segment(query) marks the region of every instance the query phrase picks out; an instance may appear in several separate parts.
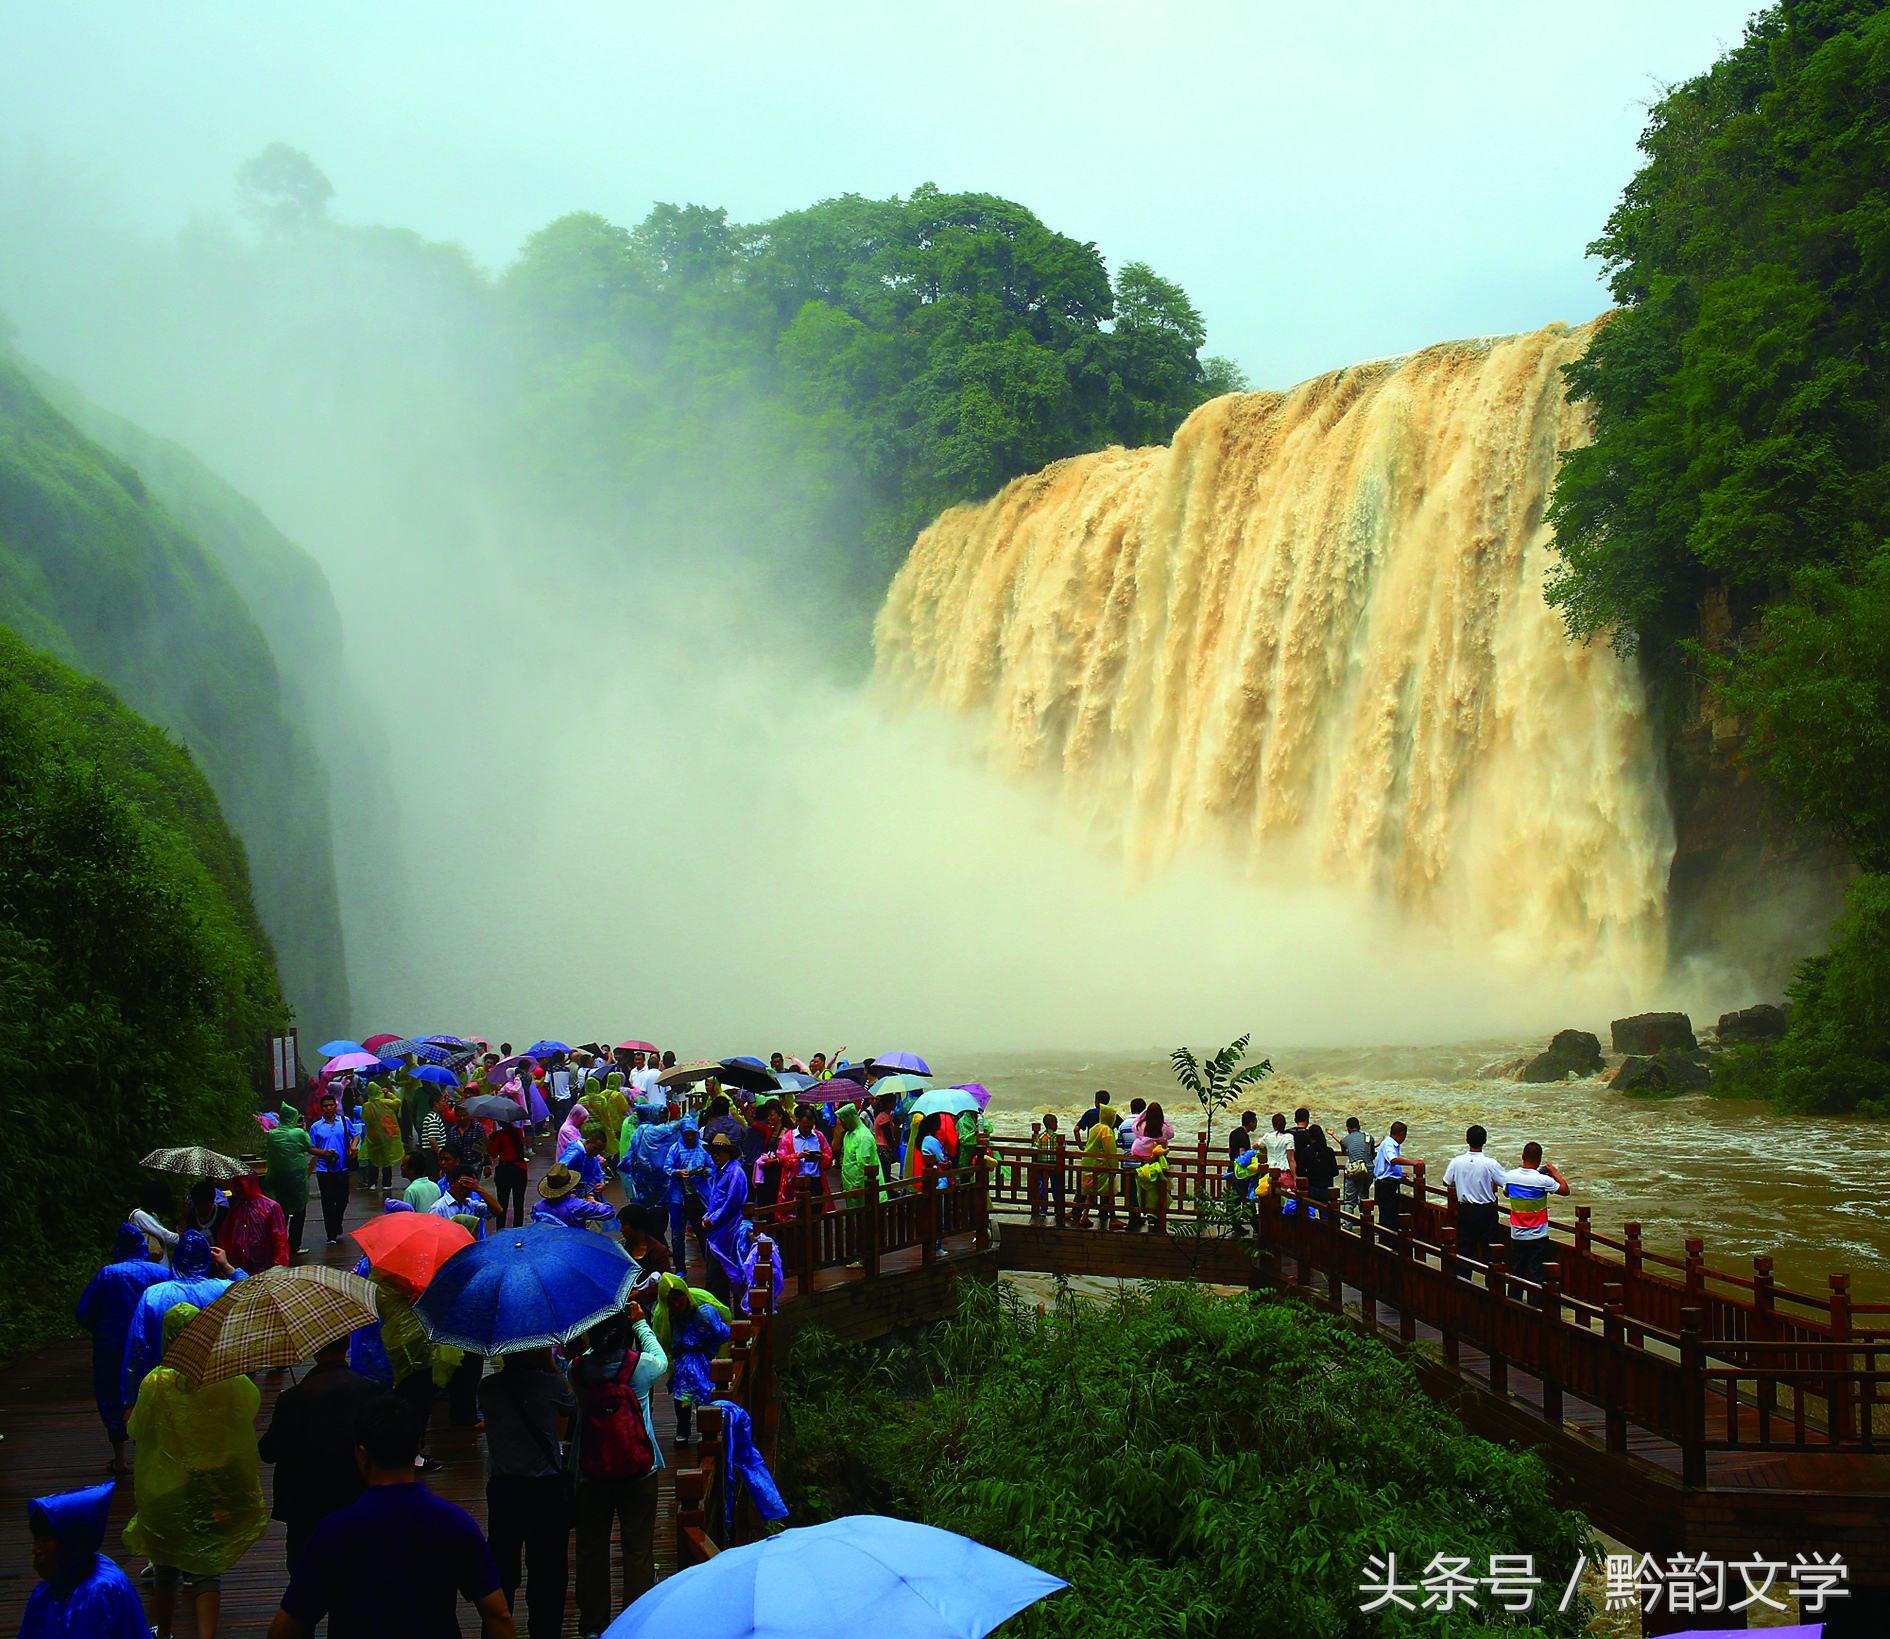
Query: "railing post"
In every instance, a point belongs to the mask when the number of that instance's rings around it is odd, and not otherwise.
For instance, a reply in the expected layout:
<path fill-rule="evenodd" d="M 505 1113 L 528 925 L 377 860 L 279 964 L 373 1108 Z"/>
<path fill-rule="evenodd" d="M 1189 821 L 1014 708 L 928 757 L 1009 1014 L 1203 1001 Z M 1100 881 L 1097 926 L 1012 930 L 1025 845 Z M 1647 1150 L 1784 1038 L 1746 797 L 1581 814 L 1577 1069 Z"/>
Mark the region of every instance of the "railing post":
<path fill-rule="evenodd" d="M 882 1235 L 881 1215 L 882 1207 L 879 1169 L 875 1166 L 869 1169 L 865 1180 L 864 1203 L 864 1216 L 861 1235 L 861 1252 L 865 1278 L 872 1279 L 878 1276 Z"/>
<path fill-rule="evenodd" d="M 1341 1253 L 1339 1238 L 1342 1232 L 1338 1190 L 1332 1187 L 1328 1192 L 1327 1228 L 1325 1252 L 1327 1264 L 1326 1272 L 1329 1303 L 1336 1313 L 1343 1313 L 1343 1280 L 1340 1271 Z"/>
<path fill-rule="evenodd" d="M 1375 1329 L 1377 1324 L 1377 1306 L 1375 1297 L 1369 1287 L 1376 1237 L 1374 1218 L 1376 1204 L 1369 1198 L 1359 1202 L 1359 1237 L 1361 1253 L 1361 1318 L 1364 1328 L 1369 1332 Z"/>
<path fill-rule="evenodd" d="M 1056 1227 L 1060 1229 L 1066 1225 L 1066 1192 L 1069 1181 L 1066 1162 L 1065 1137 L 1060 1132 L 1056 1135 L 1053 1148 L 1055 1175 L 1051 1188 L 1053 1200 L 1053 1220 Z"/>
<path fill-rule="evenodd" d="M 1705 1313 L 1703 1238 L 1689 1236 L 1684 1242 L 1684 1270 L 1683 1281 L 1687 1296 L 1694 1306 L 1701 1308 L 1703 1320 Z"/>
<path fill-rule="evenodd" d="M 1396 1247 L 1398 1261 L 1397 1296 L 1399 1311 L 1399 1334 L 1401 1342 L 1407 1344 L 1414 1343 L 1416 1338 L 1416 1321 L 1411 1302 L 1413 1257 L 1412 1246 L 1414 1236 L 1408 1231 L 1397 1236 Z"/>
<path fill-rule="evenodd" d="M 1642 1224 L 1630 1221 L 1624 1224 L 1623 1283 L 1624 1313 L 1632 1313 L 1634 1293 L 1643 1272 Z M 1630 1322 L 1627 1335 L 1630 1343 L 1637 1348 L 1644 1346 L 1644 1333 Z"/>
<path fill-rule="evenodd" d="M 801 1296 L 807 1296 L 813 1289 L 816 1264 L 816 1239 L 817 1223 L 815 1213 L 817 1203 L 811 1194 L 797 1189 L 796 1224 L 798 1237 L 797 1260 L 797 1289 Z"/>
<path fill-rule="evenodd" d="M 1563 1390 L 1556 1364 L 1556 1332 L 1559 1328 L 1562 1272 L 1559 1263 L 1549 1262 L 1544 1265 L 1541 1281 L 1542 1297 L 1541 1324 L 1548 1329 L 1543 1335 L 1541 1380 L 1544 1416 L 1551 1426 L 1560 1429 L 1563 1418 Z"/>
<path fill-rule="evenodd" d="M 749 1294 L 750 1319 L 755 1328 L 749 1409 L 757 1443 L 766 1461 L 773 1463 L 777 1452 L 778 1418 L 775 1393 L 774 1272 L 779 1249 L 770 1236 L 757 1236 L 755 1278 Z"/>
<path fill-rule="evenodd" d="M 1445 1297 L 1444 1312 L 1439 1319 L 1444 1361 L 1455 1370 L 1460 1364 L 1460 1347 L 1456 1328 L 1453 1322 L 1455 1309 L 1460 1299 L 1459 1292 L 1460 1274 L 1456 1227 L 1448 1224 L 1440 1231 L 1441 1260 Z"/>
<path fill-rule="evenodd" d="M 937 1244 L 940 1238 L 939 1196 L 941 1191 L 934 1175 L 928 1172 L 920 1181 L 920 1194 L 916 1209 L 916 1225 L 920 1239 L 922 1267 L 930 1267 L 936 1260 Z"/>
<path fill-rule="evenodd" d="M 1776 1287 L 1772 1256 L 1761 1254 L 1753 1256 L 1753 1312 L 1750 1335 L 1754 1341 L 1771 1341 L 1777 1337 L 1776 1312 Z M 1755 1393 L 1758 1411 L 1759 1438 L 1762 1443 L 1770 1439 L 1770 1421 L 1776 1409 L 1777 1382 L 1775 1377 L 1761 1369 L 1755 1369 Z"/>
<path fill-rule="evenodd" d="M 1412 1185 L 1413 1206 L 1409 1224 L 1404 1226 L 1406 1234 L 1431 1228 L 1428 1219 L 1429 1208 L 1424 1161 L 1420 1160 L 1414 1162 L 1410 1170 Z"/>
<path fill-rule="evenodd" d="M 1627 1450 L 1626 1382 L 1627 1378 L 1627 1353 L 1624 1288 L 1618 1281 L 1604 1284 L 1604 1342 L 1606 1347 L 1607 1385 L 1605 1412 L 1605 1445 L 1609 1452 L 1618 1454 Z"/>
<path fill-rule="evenodd" d="M 1682 1423 L 1681 1436 L 1683 1484 L 1689 1487 L 1702 1486 L 1706 1480 L 1703 1314 L 1698 1305 L 1688 1305 L 1681 1310 L 1680 1346 Z"/>
<path fill-rule="evenodd" d="M 1833 1445 L 1850 1443 L 1854 1432 L 1854 1400 L 1850 1375 L 1854 1367 L 1854 1356 L 1832 1352 L 1833 1375 L 1829 1382 L 1828 1417 L 1829 1437 Z M 1832 1338 L 1839 1343 L 1853 1340 L 1853 1319 L 1849 1277 L 1846 1272 L 1829 1276 L 1829 1309 Z M 1871 1394 L 1862 1402 L 1865 1416 L 1871 1415 Z"/>
<path fill-rule="evenodd" d="M 981 1151 L 977 1159 L 974 1196 L 971 1205 L 973 1243 L 975 1250 L 987 1249 L 991 1242 L 989 1225 L 990 1209 L 991 1168 L 988 1156 Z"/>
<path fill-rule="evenodd" d="M 1492 1308 L 1491 1334 L 1487 1349 L 1491 1390 L 1499 1396 L 1507 1396 L 1507 1359 L 1504 1342 L 1511 1320 L 1512 1308 L 1509 1297 L 1508 1276 L 1508 1242 L 1500 1239 L 1490 1247 L 1486 1276 L 1488 1288 L 1495 1298 Z"/>

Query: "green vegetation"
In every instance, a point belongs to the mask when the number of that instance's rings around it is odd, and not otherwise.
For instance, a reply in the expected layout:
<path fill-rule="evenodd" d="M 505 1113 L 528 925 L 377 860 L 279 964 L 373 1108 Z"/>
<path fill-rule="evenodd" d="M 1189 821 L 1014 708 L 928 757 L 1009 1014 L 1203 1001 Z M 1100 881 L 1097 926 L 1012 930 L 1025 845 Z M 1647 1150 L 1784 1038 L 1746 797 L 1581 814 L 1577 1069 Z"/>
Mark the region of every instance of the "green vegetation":
<path fill-rule="evenodd" d="M 120 691 L 132 707 L 179 737 L 197 760 L 236 832 L 250 841 L 258 904 L 276 937 L 291 995 L 319 1021 L 345 1021 L 347 994 L 328 818 L 327 783 L 303 725 L 333 715 L 332 694 L 285 691 L 274 655 L 242 592 L 271 613 L 276 641 L 319 660 L 322 634 L 333 627 L 332 608 L 317 570 L 252 507 L 183 451 L 91 407 L 66 388 L 60 394 L 124 452 L 126 460 L 107 453 L 55 408 L 21 369 L 0 358 L 0 625 Z"/>
<path fill-rule="evenodd" d="M 1880 0 L 1787 0 L 1756 17 L 1739 46 L 1657 104 L 1641 144 L 1647 158 L 1597 244 L 1621 307 L 1568 377 L 1572 393 L 1595 409 L 1596 441 L 1566 458 L 1551 509 L 1562 561 L 1549 589 L 1577 638 L 1605 633 L 1624 651 L 1639 649 L 1656 669 L 1693 664 L 1750 727 L 1746 758 L 1807 819 L 1840 837 L 1863 872 L 1832 951 L 1800 971 L 1791 1033 L 1780 1049 L 1743 1051 L 1723 1085 L 1812 1108 L 1890 1113 L 1890 993 L 1884 980 L 1890 881 L 1890 394 L 1890 12 Z M 1694 642 L 1702 599 L 1723 591 L 1739 628 L 1730 652 L 1705 653 Z"/>
<path fill-rule="evenodd" d="M 1590 1548 L 1584 1521 L 1547 1503 L 1548 1474 L 1539 1460 L 1468 1435 L 1420 1392 L 1409 1367 L 1386 1347 L 1292 1301 L 1217 1297 L 1179 1285 L 1148 1288 L 1104 1304 L 1063 1295 L 1044 1313 L 1007 1290 L 968 1286 L 961 1316 L 919 1345 L 875 1354 L 809 1331 L 796 1340 L 785 1381 L 782 1477 L 795 1524 L 861 1511 L 887 1512 L 961 1532 L 1067 1578 L 1070 1588 L 1006 1625 L 1022 1639 L 1137 1633 L 1145 1639 L 1242 1639 L 1286 1624 L 1311 1638 L 1372 1634 L 1578 1634 L 1593 1612 L 1545 1613 L 1511 1627 L 1485 1612 L 1358 1614 L 1360 1580 L 1370 1557 L 1395 1552 L 1402 1580 L 1413 1580 L 1436 1554 L 1466 1556 L 1481 1570 L 1491 1553 L 1532 1553 L 1551 1582 Z"/>
<path fill-rule="evenodd" d="M 0 629 L 0 1087 L 16 1185 L 0 1199 L 0 1236 L 16 1253 L 17 1287 L 0 1313 L 0 1359 L 69 1326 L 73 1292 L 102 1256 L 145 1179 L 137 1159 L 159 1144 L 202 1142 L 226 1149 L 254 1148 L 250 1074 L 265 1038 L 287 1017 L 268 944 L 251 902 L 243 849 L 220 816 L 215 797 L 186 751 L 124 707 L 113 693 Z"/>

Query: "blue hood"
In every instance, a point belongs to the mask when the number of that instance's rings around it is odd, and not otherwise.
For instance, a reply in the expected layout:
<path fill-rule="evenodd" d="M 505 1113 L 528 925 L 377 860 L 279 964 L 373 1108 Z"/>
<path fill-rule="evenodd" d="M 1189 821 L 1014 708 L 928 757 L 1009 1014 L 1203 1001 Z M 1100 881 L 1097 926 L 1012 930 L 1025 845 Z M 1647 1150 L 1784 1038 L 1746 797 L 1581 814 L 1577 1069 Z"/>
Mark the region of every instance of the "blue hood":
<path fill-rule="evenodd" d="M 112 1250 L 110 1262 L 149 1261 L 149 1247 L 145 1235 L 130 1222 L 125 1222 L 119 1226 Z"/>
<path fill-rule="evenodd" d="M 207 1275 L 211 1269 L 210 1244 L 200 1231 L 192 1229 L 184 1231 L 172 1253 L 171 1265 L 173 1273 L 178 1279 L 188 1279 Z"/>
<path fill-rule="evenodd" d="M 53 1535 L 58 1545 L 58 1582 L 68 1586 L 75 1585 L 91 1573 L 104 1539 L 114 1487 L 108 1482 L 99 1485 L 47 1495 L 29 1502 L 29 1523 L 35 1535 Z"/>

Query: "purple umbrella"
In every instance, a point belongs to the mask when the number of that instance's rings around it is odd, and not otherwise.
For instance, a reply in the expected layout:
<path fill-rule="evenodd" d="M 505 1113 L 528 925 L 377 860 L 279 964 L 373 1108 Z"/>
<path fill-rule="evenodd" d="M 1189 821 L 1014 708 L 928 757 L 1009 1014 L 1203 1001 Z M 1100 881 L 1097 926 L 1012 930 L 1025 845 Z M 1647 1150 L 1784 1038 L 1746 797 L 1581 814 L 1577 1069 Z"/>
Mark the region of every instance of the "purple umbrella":
<path fill-rule="evenodd" d="M 877 1056 L 871 1061 L 874 1071 L 907 1073 L 929 1078 L 933 1073 L 925 1060 L 916 1054 L 905 1052 L 895 1052 Z"/>
<path fill-rule="evenodd" d="M 962 1085 L 947 1090 L 966 1093 L 976 1101 L 978 1107 L 981 1111 L 988 1107 L 992 1094 L 980 1083 L 960 1084 Z"/>
<path fill-rule="evenodd" d="M 835 1077 L 817 1083 L 795 1094 L 796 1101 L 809 1104 L 823 1104 L 851 1100 L 864 1100 L 868 1095 L 867 1089 L 859 1083 L 844 1077 Z"/>

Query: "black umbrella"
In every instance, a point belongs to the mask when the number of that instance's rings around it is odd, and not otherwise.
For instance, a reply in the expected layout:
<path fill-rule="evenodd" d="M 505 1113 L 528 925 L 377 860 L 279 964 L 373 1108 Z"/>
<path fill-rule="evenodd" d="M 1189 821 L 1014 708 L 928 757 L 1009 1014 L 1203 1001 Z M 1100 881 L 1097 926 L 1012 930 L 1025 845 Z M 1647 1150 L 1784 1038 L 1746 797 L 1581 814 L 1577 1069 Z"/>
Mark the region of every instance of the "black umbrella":
<path fill-rule="evenodd" d="M 744 1058 L 724 1058 L 717 1067 L 716 1077 L 725 1086 L 733 1087 L 749 1093 L 762 1094 L 779 1090 L 780 1085 L 773 1073 L 764 1066 Z"/>

